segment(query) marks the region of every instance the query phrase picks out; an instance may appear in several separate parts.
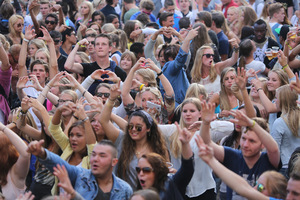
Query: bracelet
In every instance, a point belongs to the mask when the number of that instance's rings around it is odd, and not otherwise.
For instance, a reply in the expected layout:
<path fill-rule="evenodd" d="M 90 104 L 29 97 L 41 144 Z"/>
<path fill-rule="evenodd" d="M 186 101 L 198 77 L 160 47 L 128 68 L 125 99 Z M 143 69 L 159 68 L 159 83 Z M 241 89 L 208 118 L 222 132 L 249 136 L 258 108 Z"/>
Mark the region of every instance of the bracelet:
<path fill-rule="evenodd" d="M 288 68 L 288 64 L 287 64 L 285 65 L 284 65 L 282 69 L 284 70 L 287 66 Z"/>
<path fill-rule="evenodd" d="M 73 114 L 73 117 L 77 120 L 78 120 L 80 119 Z"/>
<path fill-rule="evenodd" d="M 233 46 L 233 51 L 236 52 L 240 51 L 239 50 L 239 46 L 238 48 L 234 47 Z"/>
<path fill-rule="evenodd" d="M 82 94 L 83 98 L 84 96 L 87 91 L 86 89 Z"/>
<path fill-rule="evenodd" d="M 163 74 L 163 71 L 161 71 L 161 72 L 157 74 L 157 78 L 158 77 Z"/>
<path fill-rule="evenodd" d="M 257 91 L 258 92 L 260 90 L 262 90 L 262 88 L 258 88 Z"/>
<path fill-rule="evenodd" d="M 252 124 L 253 125 L 248 128 L 252 129 L 255 125 L 256 124 L 255 120 L 253 120 Z"/>
<path fill-rule="evenodd" d="M 24 37 L 23 40 L 23 41 L 28 42 L 30 41 Z"/>
<path fill-rule="evenodd" d="M 86 118 L 81 121 L 83 122 L 87 122 L 85 121 L 89 120 L 89 117 L 87 116 Z"/>
<path fill-rule="evenodd" d="M 77 44 L 81 47 L 87 47 L 84 45 L 79 44 L 79 43 L 78 41 Z"/>
<path fill-rule="evenodd" d="M 14 122 L 10 122 L 16 125 L 17 127 L 17 123 L 13 121 Z"/>
<path fill-rule="evenodd" d="M 114 108 L 115 104 L 115 100 L 110 100 L 112 99 L 108 98 L 108 102 L 107 100 L 105 104 L 109 106 L 113 106 Z"/>
<path fill-rule="evenodd" d="M 140 92 L 143 88 L 144 86 L 144 84 L 141 84 L 139 88 Z"/>

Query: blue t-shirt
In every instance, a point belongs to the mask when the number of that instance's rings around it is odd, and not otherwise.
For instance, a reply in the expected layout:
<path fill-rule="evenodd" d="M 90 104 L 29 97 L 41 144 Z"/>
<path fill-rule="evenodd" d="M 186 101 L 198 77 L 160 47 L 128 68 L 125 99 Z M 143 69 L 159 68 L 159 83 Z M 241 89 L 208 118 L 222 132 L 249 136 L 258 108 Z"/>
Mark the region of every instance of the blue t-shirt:
<path fill-rule="evenodd" d="M 224 54 L 228 55 L 229 51 L 229 45 L 228 38 L 224 33 L 223 31 L 222 31 L 217 34 L 217 35 L 219 43 L 219 48 L 218 50 L 220 55 L 226 55 Z"/>
<path fill-rule="evenodd" d="M 276 171 L 281 168 L 281 162 L 280 162 L 277 170 L 270 162 L 268 156 L 266 152 L 262 152 L 260 157 L 253 167 L 250 169 L 246 163 L 242 154 L 241 150 L 232 149 L 232 148 L 224 146 L 224 158 L 223 165 L 229 169 L 242 177 L 253 187 L 255 186 L 255 183 L 261 174 L 266 171 L 271 170 L 276 170 Z M 227 188 L 227 199 L 232 199 L 233 196 L 240 196 L 234 191 L 232 191 L 228 186 Z"/>

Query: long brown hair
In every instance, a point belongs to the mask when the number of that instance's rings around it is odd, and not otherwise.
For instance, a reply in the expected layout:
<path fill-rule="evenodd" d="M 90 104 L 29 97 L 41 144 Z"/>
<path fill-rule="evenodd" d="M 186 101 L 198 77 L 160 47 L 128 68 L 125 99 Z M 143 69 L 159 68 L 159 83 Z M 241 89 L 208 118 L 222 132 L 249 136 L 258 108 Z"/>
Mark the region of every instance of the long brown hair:
<path fill-rule="evenodd" d="M 168 152 L 164 138 L 159 130 L 157 125 L 153 118 L 151 123 L 145 114 L 141 111 L 136 111 L 131 114 L 129 118 L 129 123 L 133 116 L 137 116 L 141 117 L 146 125 L 147 129 L 151 129 L 150 130 L 147 134 L 147 142 L 150 147 L 152 151 L 162 156 L 165 160 L 169 160 L 168 157 Z M 130 136 L 128 130 L 128 126 L 127 126 L 123 141 L 121 153 L 119 159 L 117 170 L 117 176 L 121 178 L 126 181 L 129 181 L 128 170 L 129 172 L 130 162 L 132 161 L 133 157 L 135 154 L 136 147 L 136 143 Z M 151 117 L 150 114 L 148 117 Z"/>
<path fill-rule="evenodd" d="M 6 135 L 1 132 L 0 135 L 0 178 L 0 185 L 3 186 L 7 184 L 7 175 L 9 171 L 16 162 L 18 160 L 19 154 L 16 149 L 14 145 L 11 142 Z"/>

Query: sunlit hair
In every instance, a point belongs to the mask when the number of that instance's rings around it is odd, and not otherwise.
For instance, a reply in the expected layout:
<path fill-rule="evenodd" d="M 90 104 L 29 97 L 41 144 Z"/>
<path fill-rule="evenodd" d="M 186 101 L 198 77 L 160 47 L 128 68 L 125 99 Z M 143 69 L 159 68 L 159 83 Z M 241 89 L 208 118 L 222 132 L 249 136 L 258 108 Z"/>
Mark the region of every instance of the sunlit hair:
<path fill-rule="evenodd" d="M 7 175 L 10 169 L 11 169 L 18 159 L 19 155 L 15 147 L 11 142 L 6 135 L 1 132 L 0 133 L 0 153 L 1 151 L 0 158 L 0 186 L 3 186 L 7 184 Z"/>
<path fill-rule="evenodd" d="M 50 53 L 47 48 L 40 48 L 42 49 L 38 49 L 35 54 L 35 59 L 36 61 L 36 57 L 37 53 L 41 52 L 45 54 L 43 55 L 45 55 L 47 59 L 47 63 L 49 64 L 50 58 Z"/>
<path fill-rule="evenodd" d="M 206 100 L 208 96 L 208 95 L 204 86 L 200 84 L 196 83 L 191 83 L 186 92 L 185 99 L 192 97 L 199 98 L 200 94 L 201 95 L 203 96 L 203 100 Z"/>
<path fill-rule="evenodd" d="M 47 47 L 44 41 L 45 40 L 37 39 L 33 39 L 32 41 L 31 39 L 28 45 L 28 47 L 31 45 L 35 45 L 36 46 L 38 50 L 43 48 L 46 49 L 47 49 Z"/>
<path fill-rule="evenodd" d="M 221 110 L 231 110 L 230 102 L 228 96 L 227 92 L 225 88 L 224 82 L 225 76 L 226 76 L 228 72 L 234 72 L 236 75 L 236 72 L 234 68 L 232 67 L 228 67 L 224 69 L 223 69 L 221 73 L 220 80 L 221 89 L 220 93 L 219 97 L 220 95 L 220 106 Z"/>
<path fill-rule="evenodd" d="M 204 52 L 206 49 L 210 49 L 214 52 L 212 48 L 209 46 L 205 45 L 198 49 L 195 57 L 195 61 L 191 71 L 192 81 L 193 82 L 200 82 L 202 78 L 201 79 L 202 74 L 203 60 L 202 61 L 204 53 Z M 217 77 L 217 73 L 214 65 L 215 65 L 213 61 L 212 63 L 209 71 L 210 81 L 213 82 L 215 81 Z"/>
<path fill-rule="evenodd" d="M 275 0 L 266 0 L 265 2 L 264 0 L 264 5 L 261 15 L 258 17 L 266 21 L 268 21 L 269 15 L 269 6 L 274 3 L 275 3 Z"/>
<path fill-rule="evenodd" d="M 122 53 L 126 51 L 128 40 L 126 34 L 123 30 L 118 29 L 114 31 L 113 30 L 113 34 L 117 35 L 119 39 L 119 49 Z"/>
<path fill-rule="evenodd" d="M 24 20 L 22 16 L 14 14 L 15 15 L 12 15 L 9 19 L 9 31 L 11 36 L 14 37 L 21 37 L 23 40 L 24 36 L 24 35 L 21 31 L 20 35 L 18 35 L 13 26 L 14 26 L 14 25 L 17 21 L 18 20 L 20 19 L 24 25 Z"/>
<path fill-rule="evenodd" d="M 152 92 L 150 93 L 154 94 L 157 99 L 158 100 L 159 100 L 161 106 L 163 107 L 164 105 L 163 99 L 160 91 L 157 87 L 144 87 L 142 91 L 139 93 L 142 98 L 143 93 L 148 92 Z"/>
<path fill-rule="evenodd" d="M 140 196 L 145 200 L 160 200 L 160 197 L 158 193 L 156 193 L 158 192 L 154 190 L 155 188 L 151 189 L 142 189 L 135 192 L 133 194 L 130 199 L 131 200 L 132 200 L 134 196 Z"/>
<path fill-rule="evenodd" d="M 130 58 L 130 59 L 132 63 L 132 67 L 131 65 L 132 68 L 135 64 L 136 62 L 136 57 L 134 53 L 128 50 L 127 49 L 124 53 L 123 52 L 120 60 L 122 61 L 124 58 Z"/>
<path fill-rule="evenodd" d="M 128 42 L 143 42 L 144 36 L 143 38 L 143 34 L 139 34 L 141 35 L 135 40 L 130 38 L 130 34 L 135 30 L 135 26 L 137 23 L 139 27 L 142 28 L 142 23 L 137 20 L 127 20 L 125 24 L 124 29 L 123 29 L 127 36 Z"/>
<path fill-rule="evenodd" d="M 157 84 L 154 72 L 152 70 L 148 69 L 140 69 L 135 72 L 135 73 L 141 76 L 142 76 L 143 79 L 146 84 L 147 87 L 157 87 Z"/>
<path fill-rule="evenodd" d="M 280 82 L 280 86 L 282 86 L 288 84 L 289 84 L 289 80 L 288 75 L 282 70 L 278 69 L 274 69 L 270 71 L 269 70 L 268 76 L 271 73 L 276 73 L 278 77 Z M 272 101 L 275 97 L 275 91 L 271 91 L 268 90 L 267 89 L 266 94 L 269 99 L 270 100 Z"/>
<path fill-rule="evenodd" d="M 170 150 L 174 157 L 176 158 L 180 157 L 182 150 L 182 145 L 179 139 L 180 134 L 179 133 L 177 130 L 170 136 Z M 186 98 L 181 105 L 181 111 L 180 122 L 179 126 L 183 129 L 184 128 L 188 128 L 183 119 L 183 107 L 187 104 L 191 103 L 195 105 L 198 111 L 201 111 L 201 101 L 197 98 Z"/>
<path fill-rule="evenodd" d="M 71 90 L 64 90 L 61 94 L 61 95 L 66 94 L 70 96 L 71 96 L 72 100 L 73 103 L 77 103 L 76 102 L 78 98 L 78 97 L 75 91 Z"/>
<path fill-rule="evenodd" d="M 2 43 L 3 47 L 7 53 L 8 49 L 9 51 L 10 45 L 9 43 L 3 34 L 0 34 L 0 42 Z"/>
<path fill-rule="evenodd" d="M 165 181 L 167 180 L 168 176 L 169 170 L 166 163 L 166 159 L 165 159 L 160 155 L 156 153 L 148 153 L 150 154 L 141 155 L 143 156 L 139 159 L 146 159 L 149 163 L 153 169 L 154 175 L 155 173 L 155 178 L 154 182 L 152 186 L 153 187 L 159 191 L 163 190 L 164 188 Z M 138 189 L 141 189 L 141 186 L 142 185 L 138 184 Z"/>
<path fill-rule="evenodd" d="M 116 30 L 115 26 L 111 23 L 106 23 L 101 27 L 102 33 L 110 33 Z"/>
<path fill-rule="evenodd" d="M 87 25 L 89 21 L 92 17 L 92 15 L 94 11 L 92 3 L 88 1 L 83 1 L 80 6 L 79 9 L 79 15 L 81 12 L 81 5 L 85 4 L 86 5 L 89 7 L 89 12 L 87 16 L 81 16 L 83 19 L 82 23 L 86 25 Z"/>
<path fill-rule="evenodd" d="M 168 151 L 166 145 L 165 140 L 160 131 L 158 128 L 157 124 L 152 117 L 153 123 L 150 123 L 147 117 L 143 112 L 139 111 L 134 111 L 129 117 L 129 123 L 130 123 L 133 116 L 137 116 L 141 118 L 145 124 L 147 129 L 151 129 L 146 133 L 147 143 L 150 147 L 152 151 L 162 156 L 164 160 L 168 160 Z M 124 136 L 121 153 L 119 159 L 117 170 L 117 176 L 121 178 L 126 181 L 129 181 L 129 172 L 130 162 L 132 161 L 134 154 L 135 156 L 136 145 L 136 141 L 132 139 L 129 133 L 128 126 L 126 128 L 126 132 Z M 152 116 L 147 116 L 150 117 Z"/>
<path fill-rule="evenodd" d="M 281 173 L 274 171 L 266 171 L 260 176 L 264 176 L 264 177 L 266 181 L 266 185 L 264 185 L 264 186 L 268 192 L 269 196 L 272 197 L 280 199 L 285 199 L 287 194 L 286 188 L 287 186 L 287 180 Z"/>
<path fill-rule="evenodd" d="M 279 106 L 282 113 L 281 116 L 284 120 L 285 122 L 288 126 L 292 133 L 295 137 L 300 137 L 299 133 L 300 123 L 300 109 L 297 104 L 298 96 L 297 92 L 292 90 L 289 85 L 284 85 L 278 88 L 277 87 L 276 93 L 278 93 Z"/>
<path fill-rule="evenodd" d="M 82 61 L 82 63 L 90 63 L 91 62 L 87 54 L 86 53 L 81 51 L 77 51 L 76 54 L 77 55 L 79 56 Z"/>
<path fill-rule="evenodd" d="M 252 118 L 255 122 L 267 132 L 269 133 L 269 131 L 270 131 L 268 122 L 264 119 L 259 117 L 256 117 Z M 246 133 L 249 129 L 248 127 L 242 127 L 242 133 Z"/>
<path fill-rule="evenodd" d="M 89 24 L 88 27 L 90 28 L 94 25 L 96 25 L 99 29 L 99 35 L 101 32 L 101 25 L 100 24 L 96 22 L 93 22 Z M 97 34 L 97 31 L 98 30 L 92 29 L 96 31 Z"/>
<path fill-rule="evenodd" d="M 244 26 L 253 26 L 258 17 L 257 16 L 255 11 L 252 7 L 246 6 L 245 5 L 244 12 Z"/>

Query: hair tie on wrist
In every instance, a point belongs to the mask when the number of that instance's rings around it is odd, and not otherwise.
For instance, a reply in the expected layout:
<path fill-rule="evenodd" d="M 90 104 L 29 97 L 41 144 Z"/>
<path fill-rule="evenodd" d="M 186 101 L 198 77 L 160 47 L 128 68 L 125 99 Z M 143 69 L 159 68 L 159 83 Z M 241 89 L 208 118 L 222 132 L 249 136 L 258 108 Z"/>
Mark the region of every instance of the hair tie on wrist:
<path fill-rule="evenodd" d="M 158 77 L 163 74 L 163 71 L 161 71 L 161 72 L 157 74 L 157 78 Z"/>

